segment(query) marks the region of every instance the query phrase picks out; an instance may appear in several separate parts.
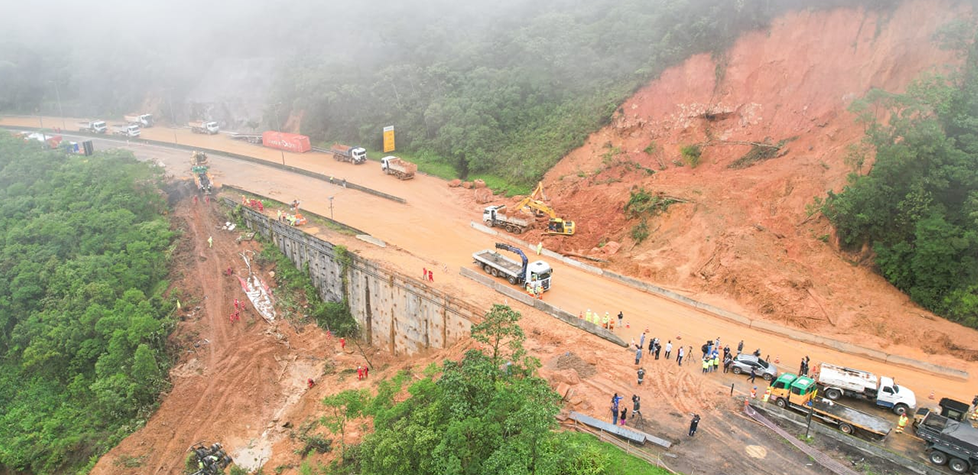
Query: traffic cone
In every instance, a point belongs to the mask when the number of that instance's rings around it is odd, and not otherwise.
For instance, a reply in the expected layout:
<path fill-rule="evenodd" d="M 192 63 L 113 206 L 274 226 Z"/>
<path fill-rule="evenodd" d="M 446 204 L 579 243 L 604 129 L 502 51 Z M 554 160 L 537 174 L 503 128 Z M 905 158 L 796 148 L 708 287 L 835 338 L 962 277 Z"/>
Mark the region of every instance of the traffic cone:
<path fill-rule="evenodd" d="M 745 411 L 749 406 L 749 399 L 746 395 L 744 401 L 744 405 Z"/>
<path fill-rule="evenodd" d="M 771 386 L 768 386 L 762 399 L 763 402 L 766 403 L 768 402 L 771 394 Z"/>
<path fill-rule="evenodd" d="M 777 364 L 780 364 L 780 361 L 778 356 L 776 356 L 774 361 L 776 365 Z"/>
<path fill-rule="evenodd" d="M 934 400 L 935 398 L 935 391 L 933 390 L 929 393 L 928 399 Z"/>

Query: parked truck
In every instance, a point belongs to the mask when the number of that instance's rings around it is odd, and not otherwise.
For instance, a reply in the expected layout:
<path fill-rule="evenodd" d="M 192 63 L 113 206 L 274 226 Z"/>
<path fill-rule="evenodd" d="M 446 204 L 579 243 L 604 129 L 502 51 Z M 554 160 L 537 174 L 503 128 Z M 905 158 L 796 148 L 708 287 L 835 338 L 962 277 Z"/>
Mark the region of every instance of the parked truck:
<path fill-rule="evenodd" d="M 506 205 L 495 205 L 484 208 L 483 221 L 486 226 L 491 227 L 499 227 L 514 234 L 520 234 L 526 230 L 532 228 L 534 223 L 530 221 L 507 215 L 502 212 L 506 207 Z"/>
<path fill-rule="evenodd" d="M 928 459 L 935 465 L 947 465 L 954 473 L 978 473 L 978 430 L 968 422 L 957 421 L 922 407 L 915 415 L 913 426 L 917 436 L 925 441 Z"/>
<path fill-rule="evenodd" d="M 865 413 L 833 401 L 817 397 L 818 387 L 814 379 L 785 372 L 771 384 L 770 401 L 774 402 L 778 407 L 789 408 L 807 415 L 811 412 L 812 417 L 831 425 L 837 426 L 842 432 L 852 435 L 858 432 L 865 432 L 881 440 L 889 434 L 893 425 L 887 420 L 877 416 Z"/>
<path fill-rule="evenodd" d="M 402 180 L 412 179 L 417 171 L 417 165 L 403 160 L 394 156 L 388 156 L 383 158 L 382 159 L 382 170 L 385 174 L 392 175 Z"/>
<path fill-rule="evenodd" d="M 329 150 L 335 160 L 357 164 L 362 164 L 366 162 L 367 158 L 366 150 L 364 148 L 356 146 L 350 146 L 339 144 L 333 144 Z"/>
<path fill-rule="evenodd" d="M 194 121 L 188 123 L 188 127 L 190 128 L 193 133 L 213 135 L 219 133 L 220 128 L 217 122 L 211 121 Z"/>
<path fill-rule="evenodd" d="M 132 138 L 139 137 L 141 132 L 139 126 L 135 124 L 125 124 L 123 125 L 114 125 L 113 128 L 112 135 L 124 136 L 128 138 Z"/>
<path fill-rule="evenodd" d="M 152 114 L 131 114 L 124 116 L 124 120 L 131 124 L 135 124 L 145 128 L 151 128 L 154 124 L 154 120 Z"/>
<path fill-rule="evenodd" d="M 535 261 L 528 264 L 528 258 L 519 248 L 503 243 L 495 243 L 495 249 L 502 249 L 518 254 L 523 262 L 517 262 L 491 249 L 486 249 L 473 254 L 474 262 L 480 266 L 486 273 L 496 277 L 506 278 L 510 284 L 523 286 L 525 288 L 532 287 L 546 292 L 551 287 L 552 269 L 545 261 Z"/>
<path fill-rule="evenodd" d="M 868 372 L 839 366 L 826 363 L 822 363 L 818 369 L 816 379 L 817 383 L 823 390 L 824 396 L 831 400 L 837 400 L 843 396 L 868 399 L 879 406 L 889 408 L 896 414 L 901 415 L 916 409 L 916 398 L 912 390 L 897 385 L 891 377 L 880 377 Z"/>
<path fill-rule="evenodd" d="M 97 120 L 95 121 L 83 121 L 77 123 L 79 131 L 92 133 L 103 134 L 107 133 L 107 126 L 105 121 Z"/>

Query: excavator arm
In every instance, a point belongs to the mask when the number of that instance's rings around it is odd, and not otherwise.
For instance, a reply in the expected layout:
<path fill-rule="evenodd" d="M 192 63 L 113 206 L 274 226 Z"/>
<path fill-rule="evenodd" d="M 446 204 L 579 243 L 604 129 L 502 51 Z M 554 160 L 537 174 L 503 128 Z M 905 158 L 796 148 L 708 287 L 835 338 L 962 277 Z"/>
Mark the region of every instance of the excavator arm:
<path fill-rule="evenodd" d="M 502 249 L 510 251 L 515 253 L 519 255 L 522 259 L 521 276 L 525 276 L 528 264 L 528 259 L 524 253 L 518 248 L 505 243 L 496 243 L 495 246 L 498 249 Z"/>

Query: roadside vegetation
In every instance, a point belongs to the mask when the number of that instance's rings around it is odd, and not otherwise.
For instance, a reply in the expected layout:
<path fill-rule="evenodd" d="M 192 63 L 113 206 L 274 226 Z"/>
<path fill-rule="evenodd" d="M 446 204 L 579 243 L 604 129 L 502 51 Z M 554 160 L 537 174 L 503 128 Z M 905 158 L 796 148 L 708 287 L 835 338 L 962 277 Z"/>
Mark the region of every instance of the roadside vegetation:
<path fill-rule="evenodd" d="M 506 306 L 495 305 L 482 322 L 472 327 L 472 338 L 482 346 L 467 352 L 461 360 L 433 364 L 418 374 L 403 372 L 379 384 L 376 396 L 364 389 L 344 391 L 324 398 L 325 413 L 319 422 L 340 441 L 331 445 L 340 457 L 331 467 L 320 467 L 323 473 L 407 475 L 457 473 L 488 474 L 534 473 L 541 474 L 641 474 L 658 475 L 668 473 L 588 435 L 557 430 L 556 414 L 559 410 L 559 397 L 536 372 L 540 362 L 527 354 L 523 347 L 524 333 L 517 323 L 522 315 Z M 348 426 L 365 426 L 366 418 L 372 418 L 374 430 L 355 446 L 344 445 L 342 435 Z"/>
<path fill-rule="evenodd" d="M 944 30 L 944 39 L 957 38 L 952 45 L 967 54 L 967 60 L 959 70 L 949 75 L 931 75 L 912 84 L 904 95 L 875 90 L 851 107 L 867 124 L 866 141 L 876 153 L 870 170 L 862 170 L 865 162 L 859 148 L 853 148 L 847 160 L 853 169 L 845 188 L 839 193 L 830 192 L 820 208 L 836 228 L 841 245 L 854 251 L 867 246 L 880 273 L 915 302 L 940 315 L 973 328 L 978 328 L 978 165 L 978 43 L 968 34 L 962 36 L 959 26 L 951 25 Z"/>
<path fill-rule="evenodd" d="M 161 295 L 167 288 L 168 260 L 175 236 L 165 216 L 166 204 L 160 189 L 162 170 L 136 161 L 129 153 L 99 153 L 90 157 L 69 157 L 0 133 L 0 356 L 0 472 L 45 474 L 73 473 L 91 466 L 98 457 L 144 423 L 156 404 L 159 393 L 167 387 L 166 371 L 171 360 L 165 350 L 166 339 L 172 328 L 174 303 Z"/>

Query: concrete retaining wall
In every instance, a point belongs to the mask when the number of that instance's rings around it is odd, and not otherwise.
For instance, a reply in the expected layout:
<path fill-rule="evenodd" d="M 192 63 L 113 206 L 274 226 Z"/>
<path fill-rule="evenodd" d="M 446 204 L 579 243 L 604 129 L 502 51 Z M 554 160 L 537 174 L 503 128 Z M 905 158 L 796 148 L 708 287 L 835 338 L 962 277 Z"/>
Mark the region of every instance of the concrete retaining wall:
<path fill-rule="evenodd" d="M 969 379 L 968 372 L 922 361 L 885 353 L 881 351 L 811 334 L 788 328 L 763 320 L 755 320 L 721 308 L 692 299 L 672 291 L 626 276 L 592 266 L 545 249 L 540 254 L 589 272 L 616 280 L 630 287 L 692 307 L 721 318 L 752 328 L 804 342 L 823 346 L 840 351 L 863 356 L 881 361 L 905 366 L 963 380 Z M 470 227 L 494 236 L 500 236 L 509 241 L 534 250 L 536 246 L 472 221 Z"/>
<path fill-rule="evenodd" d="M 393 354 L 413 354 L 429 348 L 444 348 L 469 335 L 472 323 L 480 321 L 484 311 L 414 279 L 381 267 L 370 261 L 351 253 L 345 253 L 350 262 L 345 268 L 334 245 L 286 224 L 267 217 L 249 208 L 241 207 L 246 226 L 272 241 L 300 269 L 307 267 L 313 283 L 325 301 L 342 302 L 345 294 L 350 309 L 361 330 L 361 335 L 372 345 L 387 349 Z M 236 206 L 233 201 L 225 200 L 229 205 Z"/>

